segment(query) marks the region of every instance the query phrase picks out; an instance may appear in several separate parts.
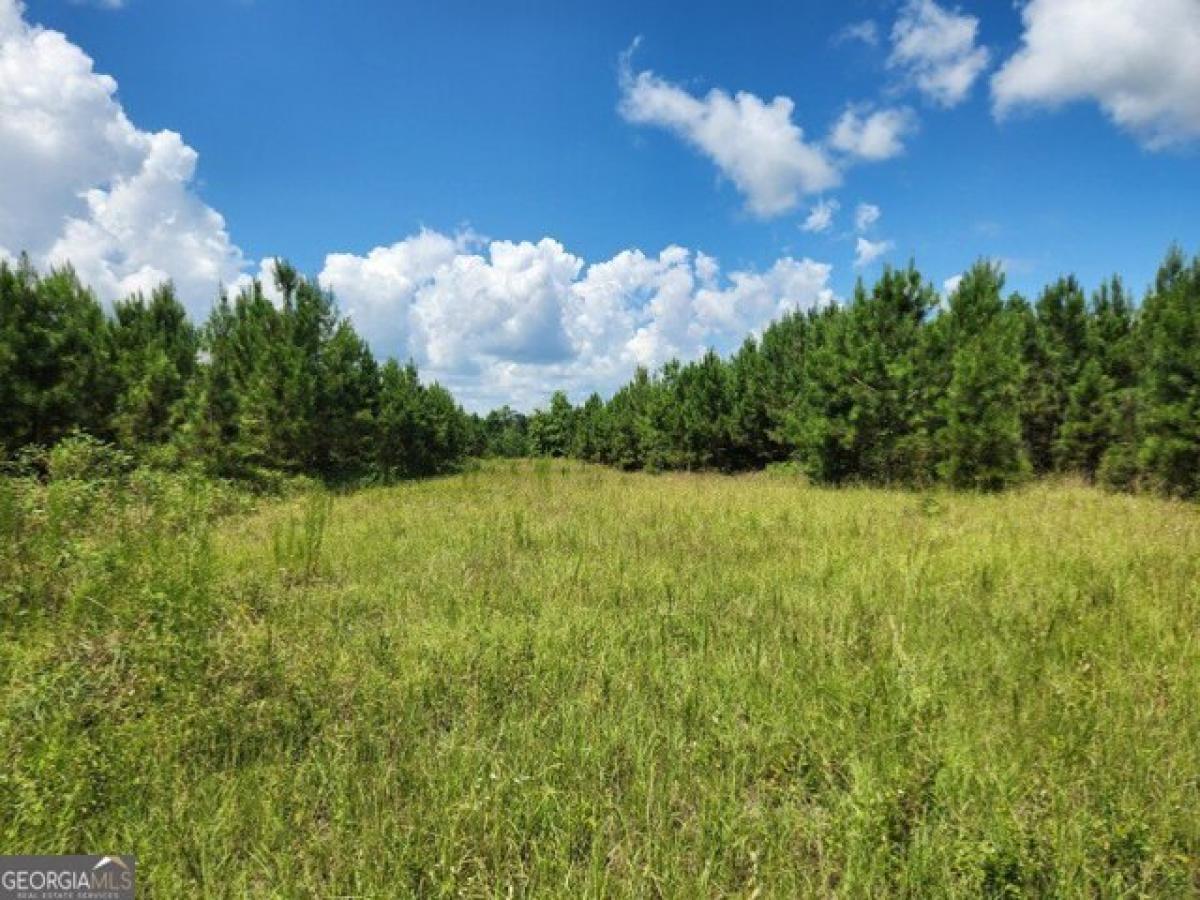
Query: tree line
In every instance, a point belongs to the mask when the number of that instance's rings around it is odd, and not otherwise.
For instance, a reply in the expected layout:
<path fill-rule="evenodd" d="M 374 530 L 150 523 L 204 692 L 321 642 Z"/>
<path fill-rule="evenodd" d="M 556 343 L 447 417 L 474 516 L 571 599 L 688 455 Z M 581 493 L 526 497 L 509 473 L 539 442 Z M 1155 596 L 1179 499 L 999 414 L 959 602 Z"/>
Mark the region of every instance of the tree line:
<path fill-rule="evenodd" d="M 712 351 L 688 365 L 673 361 L 654 374 L 642 369 L 607 401 L 595 394 L 575 407 L 561 391 L 528 418 L 503 408 L 483 419 L 484 445 L 494 455 L 572 456 L 629 469 L 753 469 L 776 463 L 793 463 L 818 482 L 922 486 L 942 483 L 961 489 L 998 490 L 1038 474 L 1073 473 L 1117 489 L 1151 489 L 1186 498 L 1200 496 L 1200 256 L 1190 260 L 1173 247 L 1140 305 L 1115 276 L 1088 297 L 1075 277 L 1061 277 L 1031 302 L 1017 293 L 1005 295 L 1003 271 L 987 261 L 974 264 L 945 299 L 912 267 L 886 270 L 870 290 L 860 282 L 850 303 L 784 316 L 725 360 Z"/>
<path fill-rule="evenodd" d="M 0 447 L 10 456 L 29 446 L 49 447 L 76 431 L 110 442 L 155 465 L 198 465 L 219 476 L 254 477 L 267 472 L 306 474 L 324 478 L 417 476 L 452 470 L 467 454 L 471 421 L 444 387 L 421 384 L 415 366 L 390 360 L 380 364 L 346 318 L 339 314 L 331 294 L 281 261 L 273 274 L 282 301 L 273 304 L 257 280 L 231 299 L 223 292 L 203 326 L 193 325 L 170 284 L 114 303 L 110 314 L 68 266 L 40 275 L 25 257 L 13 267 L 0 261 Z"/>
<path fill-rule="evenodd" d="M 453 470 L 468 456 L 570 456 L 628 469 L 749 470 L 784 462 L 819 482 L 1001 489 L 1035 475 L 1072 472 L 1109 487 L 1200 497 L 1200 261 L 1172 248 L 1140 304 L 1115 276 L 1088 297 L 1075 277 L 1059 278 L 1032 301 L 1006 292 L 1000 267 L 981 260 L 944 299 L 913 267 L 886 270 L 870 289 L 860 281 L 850 302 L 783 316 L 726 359 L 711 351 L 692 363 L 671 362 L 653 373 L 641 368 L 608 401 L 595 394 L 576 406 L 559 390 L 546 407 L 526 416 L 505 406 L 484 416 L 465 414 L 446 388 L 423 384 L 413 363 L 379 362 L 325 289 L 281 261 L 274 272 L 278 303 L 255 281 L 231 299 L 223 293 L 202 326 L 192 324 L 170 285 L 117 302 L 108 313 L 68 267 L 41 275 L 24 259 L 14 266 L 0 262 L 0 446 L 9 456 L 29 445 L 48 446 L 77 430 L 114 443 L 155 464 L 202 466 L 217 474 L 237 476 L 270 470 L 328 477 L 415 477 Z"/>

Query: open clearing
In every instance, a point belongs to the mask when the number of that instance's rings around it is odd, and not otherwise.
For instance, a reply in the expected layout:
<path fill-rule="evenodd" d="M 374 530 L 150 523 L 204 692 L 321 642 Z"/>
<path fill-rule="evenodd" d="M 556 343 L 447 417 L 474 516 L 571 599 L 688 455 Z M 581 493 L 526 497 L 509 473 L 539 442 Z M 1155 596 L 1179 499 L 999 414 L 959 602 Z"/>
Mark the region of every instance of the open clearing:
<path fill-rule="evenodd" d="M 55 569 L 62 614 L 11 616 L 0 667 L 0 833 L 6 852 L 131 849 L 152 896 L 247 894 L 394 896 L 412 893 L 480 895 L 765 895 L 1188 894 L 1200 886 L 1200 512 L 1185 504 L 1046 483 L 1000 496 L 815 489 L 781 476 L 628 475 L 572 462 L 494 463 L 463 475 L 347 494 L 268 503 L 203 528 L 184 515 L 96 504 L 87 552 L 102 554 L 138 524 L 165 537 L 113 550 L 109 582 L 94 557 Z"/>

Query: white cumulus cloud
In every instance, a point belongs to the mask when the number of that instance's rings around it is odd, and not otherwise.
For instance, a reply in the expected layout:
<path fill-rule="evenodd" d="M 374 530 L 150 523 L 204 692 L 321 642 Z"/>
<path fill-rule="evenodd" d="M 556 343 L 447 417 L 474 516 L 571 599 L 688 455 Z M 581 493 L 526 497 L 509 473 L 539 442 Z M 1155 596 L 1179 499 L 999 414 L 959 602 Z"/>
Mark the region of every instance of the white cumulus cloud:
<path fill-rule="evenodd" d="M 1055 106 L 1079 100 L 1094 100 L 1117 125 L 1131 132 L 1153 149 L 1200 138 L 1200 3 L 1195 0 L 1030 0 L 1021 11 L 1024 28 L 1020 49 L 993 75 L 992 88 L 995 111 L 1001 117 L 1014 108 L 1027 105 Z"/>
<path fill-rule="evenodd" d="M 803 230 L 814 233 L 822 233 L 827 231 L 831 228 L 835 214 L 840 207 L 840 203 L 835 199 L 823 199 L 814 204 L 802 225 Z"/>
<path fill-rule="evenodd" d="M 887 240 L 873 241 L 861 236 L 857 240 L 854 264 L 856 268 L 865 268 L 891 251 L 894 247 L 893 242 Z"/>
<path fill-rule="evenodd" d="M 116 97 L 117 85 L 111 77 L 94 71 L 93 61 L 64 35 L 26 22 L 22 5 L 12 0 L 0 0 L 0 244 L 11 253 L 27 251 L 38 264 L 70 263 L 107 300 L 171 277 L 193 312 L 202 312 L 213 302 L 220 282 L 234 283 L 245 265 L 240 251 L 230 240 L 223 218 L 196 196 L 193 184 L 197 155 L 174 131 L 141 131 L 130 121 Z"/>
<path fill-rule="evenodd" d="M 748 92 L 729 93 L 715 88 L 701 98 L 649 71 L 634 73 L 630 67 L 630 54 L 622 56 L 620 76 L 621 97 L 618 111 L 630 123 L 659 126 L 675 133 L 708 157 L 744 196 L 750 212 L 766 218 L 795 209 L 803 194 L 816 193 L 839 185 L 840 172 L 819 144 L 806 142 L 802 128 L 793 121 L 794 102 L 782 95 L 768 101 Z"/>
<path fill-rule="evenodd" d="M 480 409 L 506 402 L 527 408 L 544 400 L 548 385 L 563 385 L 578 399 L 591 390 L 611 391 L 629 378 L 636 364 L 656 367 L 672 358 L 692 359 L 711 346 L 725 351 L 784 312 L 832 303 L 835 298 L 830 286 L 831 266 L 808 259 L 781 258 L 763 272 L 740 270 L 724 274 L 715 258 L 672 245 L 655 256 L 631 249 L 590 265 L 555 240 L 482 242 L 473 235 L 450 236 L 424 231 L 364 255 L 330 254 L 319 276 L 379 354 L 415 359 L 425 376 L 444 382 L 471 408 Z"/>
<path fill-rule="evenodd" d="M 907 0 L 892 29 L 892 51 L 889 57 L 889 65 L 904 72 L 913 85 L 932 101 L 944 107 L 955 106 L 964 100 L 975 81 L 988 65 L 990 54 L 986 47 L 977 45 L 979 19 L 956 9 L 947 9 L 933 0 Z"/>
<path fill-rule="evenodd" d="M 831 130 L 829 142 L 832 147 L 852 157 L 869 161 L 881 161 L 900 155 L 904 150 L 904 138 L 916 129 L 916 117 L 909 108 L 888 108 L 872 111 L 868 109 L 852 105 L 846 108 Z"/>
<path fill-rule="evenodd" d="M 473 371 L 479 358 L 501 359 L 520 364 L 559 363 L 573 356 L 564 321 L 565 299 L 583 266 L 583 260 L 567 252 L 559 242 L 545 237 L 537 243 L 497 241 L 490 244 L 486 254 L 457 254 L 416 296 L 413 310 L 416 336 L 422 357 L 435 371 L 452 371 L 464 366 Z"/>
<path fill-rule="evenodd" d="M 462 234 L 452 237 L 424 229 L 417 234 L 389 246 L 377 247 L 365 254 L 336 253 L 328 254 L 319 277 L 322 283 L 335 288 L 340 308 L 353 319 L 356 328 L 378 348 L 405 358 L 408 354 L 412 325 L 411 306 L 418 290 L 431 282 L 436 274 L 477 242 L 472 234 Z"/>

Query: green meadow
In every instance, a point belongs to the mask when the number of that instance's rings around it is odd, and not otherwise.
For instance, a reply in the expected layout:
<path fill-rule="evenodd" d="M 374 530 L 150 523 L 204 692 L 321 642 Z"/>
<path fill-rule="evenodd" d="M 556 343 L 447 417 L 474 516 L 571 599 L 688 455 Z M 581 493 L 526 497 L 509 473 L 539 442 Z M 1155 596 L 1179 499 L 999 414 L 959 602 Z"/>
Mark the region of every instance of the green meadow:
<path fill-rule="evenodd" d="M 1200 891 L 1200 510 L 1186 503 L 1045 481 L 999 495 L 812 487 L 786 470 L 741 476 L 628 474 L 575 462 L 491 462 L 458 475 L 336 494 L 308 487 L 267 499 L 217 481 L 136 470 L 102 479 L 0 480 L 0 843 L 6 852 L 135 852 L 144 896 L 503 896 L 1188 896 Z"/>

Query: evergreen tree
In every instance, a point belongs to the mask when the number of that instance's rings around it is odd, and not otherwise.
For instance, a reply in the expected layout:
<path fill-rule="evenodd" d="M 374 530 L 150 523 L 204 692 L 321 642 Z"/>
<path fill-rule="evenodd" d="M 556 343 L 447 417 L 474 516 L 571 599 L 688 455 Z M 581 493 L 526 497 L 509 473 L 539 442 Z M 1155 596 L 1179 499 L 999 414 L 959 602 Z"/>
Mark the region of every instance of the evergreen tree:
<path fill-rule="evenodd" d="M 306 461 L 295 457 L 294 450 L 305 424 L 295 419 L 299 412 L 291 394 L 296 388 L 296 352 L 292 344 L 292 307 L 276 310 L 257 281 L 237 295 L 233 307 L 232 353 L 237 403 L 236 440 L 232 450 L 239 469 L 252 470 L 260 468 L 301 471 Z"/>
<path fill-rule="evenodd" d="M 108 425 L 116 400 L 116 380 L 107 343 L 108 324 L 99 303 L 69 267 L 55 270 L 40 278 L 26 257 L 13 268 L 0 260 L 0 442 L 10 453 L 27 444 L 51 445 L 76 428 L 104 438 L 109 436 Z"/>
<path fill-rule="evenodd" d="M 767 359 L 754 338 L 748 338 L 729 362 L 727 374 L 728 406 L 727 414 L 728 466 L 737 469 L 750 469 L 759 467 L 782 457 L 779 446 L 773 437 L 774 423 L 771 410 L 772 396 Z"/>
<path fill-rule="evenodd" d="M 1013 296 L 1011 307 L 1018 331 L 1018 344 L 1024 371 L 1021 388 L 1020 415 L 1024 446 L 1033 472 L 1040 474 L 1051 472 L 1055 466 L 1055 446 L 1064 412 L 1062 404 L 1061 378 L 1044 329 L 1040 324 L 1036 310 L 1023 297 Z"/>
<path fill-rule="evenodd" d="M 420 383 L 415 365 L 410 362 L 402 367 L 390 359 L 381 369 L 378 407 L 373 438 L 375 469 L 386 478 L 409 477 L 442 473 L 455 469 L 465 452 L 468 439 L 467 418 L 447 390 L 435 383 L 427 388 Z"/>
<path fill-rule="evenodd" d="M 1055 459 L 1059 470 L 1074 470 L 1093 480 L 1104 470 L 1106 484 L 1128 483 L 1135 474 L 1136 414 L 1133 310 L 1119 279 L 1114 278 L 1096 291 L 1086 323 L 1086 339 L 1082 366 L 1068 393 L 1067 405 L 1055 444 Z"/>
<path fill-rule="evenodd" d="M 234 352 L 236 321 L 227 296 L 222 293 L 200 333 L 200 344 L 195 375 L 186 392 L 183 404 L 183 422 L 176 439 L 190 458 L 214 472 L 228 473 L 236 469 L 237 451 L 240 374 Z"/>
<path fill-rule="evenodd" d="M 1154 290 L 1145 301 L 1142 322 L 1144 334 L 1140 416 L 1142 433 L 1139 460 L 1146 477 L 1159 489 L 1170 494 L 1186 497 L 1200 496 L 1200 256 L 1188 264 L 1179 248 L 1172 248 L 1158 273 Z"/>
<path fill-rule="evenodd" d="M 1079 472 L 1090 480 L 1094 480 L 1104 456 L 1113 440 L 1116 414 L 1113 404 L 1116 397 L 1112 380 L 1104 373 L 1098 360 L 1088 359 L 1070 391 L 1065 418 L 1056 442 L 1055 453 L 1060 469 Z"/>
<path fill-rule="evenodd" d="M 840 307 L 830 307 L 813 315 L 809 322 L 807 347 L 803 356 L 800 388 L 786 414 L 782 435 L 795 449 L 795 456 L 809 476 L 820 482 L 839 483 L 858 476 L 862 469 L 856 452 L 860 447 L 852 419 L 855 395 L 851 387 L 851 358 L 848 314 Z M 856 287 L 856 302 L 863 302 L 864 289 L 861 284 Z"/>
<path fill-rule="evenodd" d="M 1059 279 L 1041 293 L 1035 307 L 1036 322 L 1032 334 L 1028 333 L 1028 322 L 1022 342 L 1023 358 L 1027 368 L 1022 393 L 1022 422 L 1029 458 L 1035 472 L 1042 473 L 1062 467 L 1063 461 L 1057 450 L 1071 395 L 1087 358 L 1089 323 L 1085 296 L 1076 278 L 1069 276 Z"/>
<path fill-rule="evenodd" d="M 1140 441 L 1138 417 L 1138 373 L 1140 369 L 1137 313 L 1119 278 L 1115 276 L 1100 287 L 1093 297 L 1092 315 L 1089 321 L 1089 355 L 1098 361 L 1101 371 L 1111 383 L 1105 402 L 1109 414 L 1108 431 L 1108 445 L 1102 452 L 1096 474 L 1097 479 L 1109 487 L 1127 489 L 1134 485 L 1138 477 L 1138 446 Z"/>
<path fill-rule="evenodd" d="M 677 469 L 684 467 L 683 449 L 685 441 L 682 413 L 679 401 L 682 364 L 677 360 L 672 360 L 663 366 L 657 376 L 649 381 L 642 415 L 638 423 L 640 430 L 640 443 L 643 455 L 642 465 L 648 470 L 654 472 Z"/>
<path fill-rule="evenodd" d="M 694 469 L 727 468 L 730 458 L 728 423 L 732 410 L 731 393 L 727 384 L 725 366 L 715 351 L 709 350 L 699 361 L 680 368 L 672 386 L 675 400 L 674 407 L 675 438 L 670 458 L 679 468 Z"/>
<path fill-rule="evenodd" d="M 784 460 L 795 451 L 787 433 L 794 409 L 802 392 L 805 366 L 804 358 L 810 339 L 810 315 L 804 312 L 792 310 L 766 328 L 759 343 L 759 356 L 763 379 L 764 411 L 767 422 L 766 439 L 767 452 L 771 460 Z"/>
<path fill-rule="evenodd" d="M 499 409 L 491 411 L 483 420 L 483 455 L 497 457 L 513 458 L 527 456 L 532 453 L 527 433 L 528 425 L 526 416 L 505 405 Z"/>
<path fill-rule="evenodd" d="M 575 411 L 565 393 L 560 390 L 552 395 L 549 410 L 537 410 L 529 422 L 529 433 L 533 452 L 540 456 L 563 457 L 569 454 L 574 443 Z"/>
<path fill-rule="evenodd" d="M 348 321 L 342 320 L 320 349 L 318 373 L 315 379 L 315 420 L 310 430 L 312 445 L 309 453 L 315 471 L 332 474 L 349 474 L 363 471 L 370 460 L 380 393 L 380 377 L 379 368 L 365 341 L 358 336 Z"/>
<path fill-rule="evenodd" d="M 946 425 L 942 436 L 946 456 L 942 472 L 953 487 L 997 491 L 1021 479 L 1028 466 L 1023 446 L 1019 406 L 1022 367 L 1018 352 L 1019 322 L 1012 308 L 1006 309 L 1001 297 L 1004 279 L 999 267 L 980 261 L 967 272 L 951 297 L 947 322 L 953 341 L 952 376 L 945 400 Z"/>
<path fill-rule="evenodd" d="M 115 304 L 110 332 L 117 393 L 111 429 L 120 443 L 132 450 L 144 445 L 167 443 L 176 427 L 182 400 L 195 371 L 198 346 L 198 336 L 171 284 L 167 283 L 153 290 L 148 303 L 140 293 Z"/>
<path fill-rule="evenodd" d="M 647 458 L 646 443 L 648 428 L 646 423 L 651 394 L 655 391 L 646 368 L 638 366 L 630 383 L 618 390 L 608 405 L 608 444 L 603 457 L 603 461 L 624 469 L 636 469 L 645 467 Z"/>
<path fill-rule="evenodd" d="M 847 319 L 847 369 L 850 404 L 846 429 L 850 451 L 859 478 L 878 483 L 909 482 L 920 480 L 928 440 L 920 413 L 926 377 L 921 350 L 923 322 L 938 300 L 935 291 L 923 282 L 918 272 L 910 266 L 906 271 L 887 269 L 869 295 L 858 290 Z"/>
<path fill-rule="evenodd" d="M 465 454 L 467 438 L 465 415 L 449 390 L 435 382 L 424 389 L 421 395 L 422 422 L 425 436 L 423 463 L 413 474 L 436 474 L 455 471 Z"/>
<path fill-rule="evenodd" d="M 388 360 L 381 369 L 378 406 L 373 437 L 374 463 L 376 471 L 384 478 L 390 479 L 423 474 L 430 465 L 427 430 L 424 414 L 422 392 L 416 368 L 411 362 L 402 367 L 394 360 Z"/>
<path fill-rule="evenodd" d="M 572 446 L 570 455 L 583 460 L 594 462 L 601 461 L 609 439 L 607 423 L 607 414 L 604 402 L 598 394 L 593 392 L 579 409 L 576 415 Z"/>

